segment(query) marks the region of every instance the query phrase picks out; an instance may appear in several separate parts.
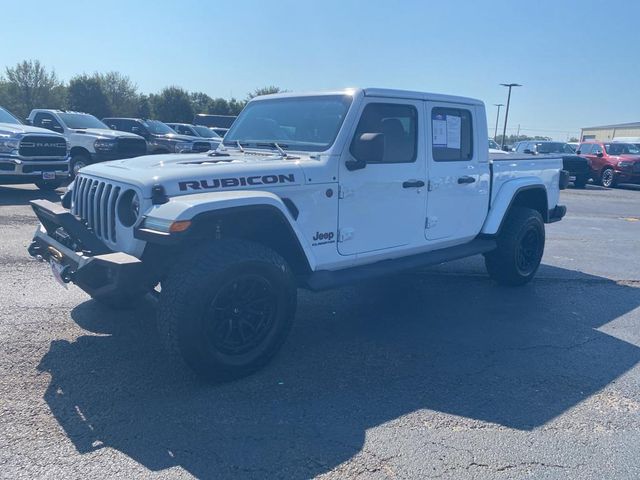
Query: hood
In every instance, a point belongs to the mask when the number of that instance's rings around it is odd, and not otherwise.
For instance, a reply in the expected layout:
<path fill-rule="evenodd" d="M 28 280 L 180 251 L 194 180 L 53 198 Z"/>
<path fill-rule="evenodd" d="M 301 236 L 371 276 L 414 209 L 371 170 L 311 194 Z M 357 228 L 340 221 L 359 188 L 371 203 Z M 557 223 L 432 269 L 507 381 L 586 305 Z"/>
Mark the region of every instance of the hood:
<path fill-rule="evenodd" d="M 99 177 L 137 186 L 145 197 L 150 197 L 153 185 L 160 184 L 165 188 L 166 194 L 170 197 L 195 193 L 235 190 L 258 189 L 299 185 L 305 182 L 302 164 L 315 161 L 307 155 L 284 158 L 280 155 L 269 152 L 251 153 L 232 152 L 228 155 L 184 154 L 150 155 L 128 159 L 93 164 L 83 168 L 82 174 Z"/>
<path fill-rule="evenodd" d="M 63 135 L 43 128 L 20 124 L 0 123 L 0 134 L 16 135 L 25 133 L 28 134 L 44 134 L 64 138 Z"/>
<path fill-rule="evenodd" d="M 111 139 L 120 138 L 138 138 L 142 139 L 143 137 L 132 133 L 107 129 L 91 128 L 86 129 L 73 129 L 72 131 L 77 134 L 80 135 L 94 136 L 98 137 Z"/>

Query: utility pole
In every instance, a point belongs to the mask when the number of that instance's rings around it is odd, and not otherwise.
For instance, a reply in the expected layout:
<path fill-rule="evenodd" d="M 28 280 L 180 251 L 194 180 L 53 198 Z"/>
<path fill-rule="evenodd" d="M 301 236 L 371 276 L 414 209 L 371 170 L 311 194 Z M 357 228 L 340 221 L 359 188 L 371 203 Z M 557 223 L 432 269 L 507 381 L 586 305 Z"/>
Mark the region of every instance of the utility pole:
<path fill-rule="evenodd" d="M 505 117 L 503 131 L 503 135 L 501 145 L 501 149 L 504 149 L 505 138 L 506 136 L 506 132 L 510 102 L 511 91 L 512 87 L 518 87 L 523 86 L 517 83 L 513 83 L 505 84 L 504 83 L 500 86 L 508 87 L 508 96 L 505 114 Z"/>
<path fill-rule="evenodd" d="M 499 118 L 500 108 L 505 105 L 503 104 L 494 104 L 494 106 L 498 107 L 497 109 L 497 113 L 495 125 L 494 138 L 493 138 L 497 143 L 497 133 Z"/>

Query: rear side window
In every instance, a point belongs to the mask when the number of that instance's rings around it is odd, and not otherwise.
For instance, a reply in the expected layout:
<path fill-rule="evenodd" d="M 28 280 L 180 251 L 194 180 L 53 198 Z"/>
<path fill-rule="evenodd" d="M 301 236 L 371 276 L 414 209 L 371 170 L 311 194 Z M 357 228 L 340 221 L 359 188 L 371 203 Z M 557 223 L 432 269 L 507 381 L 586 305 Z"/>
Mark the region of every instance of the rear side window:
<path fill-rule="evenodd" d="M 383 103 L 371 103 L 366 105 L 360 118 L 354 137 L 354 141 L 365 133 L 380 133 L 384 134 L 385 147 L 383 163 L 410 163 L 415 161 L 417 146 L 417 109 L 410 105 Z"/>
<path fill-rule="evenodd" d="M 438 107 L 434 107 L 431 113 L 432 147 L 433 159 L 436 161 L 467 161 L 472 159 L 473 155 L 473 144 L 472 115 L 470 111 L 465 109 Z"/>

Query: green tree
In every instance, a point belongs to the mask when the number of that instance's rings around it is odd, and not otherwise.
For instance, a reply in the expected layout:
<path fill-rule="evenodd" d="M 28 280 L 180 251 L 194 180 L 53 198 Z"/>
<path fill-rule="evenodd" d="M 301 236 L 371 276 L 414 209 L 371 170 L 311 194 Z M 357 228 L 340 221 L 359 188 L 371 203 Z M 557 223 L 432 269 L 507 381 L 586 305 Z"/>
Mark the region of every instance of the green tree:
<path fill-rule="evenodd" d="M 571 136 L 568 141 L 569 142 L 579 142 L 579 139 L 577 137 L 573 136 Z"/>
<path fill-rule="evenodd" d="M 152 118 L 152 106 L 149 97 L 143 94 L 138 96 L 135 113 L 135 117 L 146 119 L 148 118 Z"/>
<path fill-rule="evenodd" d="M 194 113 L 209 113 L 215 101 L 208 95 L 202 92 L 193 92 L 189 95 Z"/>
<path fill-rule="evenodd" d="M 194 113 L 189 94 L 186 90 L 175 86 L 164 88 L 159 94 L 151 95 L 150 99 L 155 117 L 164 122 L 181 122 L 190 123 L 193 121 Z"/>
<path fill-rule="evenodd" d="M 98 75 L 89 76 L 85 74 L 71 78 L 67 91 L 67 102 L 69 109 L 89 113 L 101 118 L 111 115 L 111 111 L 108 98 L 103 89 L 102 83 Z"/>
<path fill-rule="evenodd" d="M 102 90 L 107 98 L 109 109 L 112 115 L 127 117 L 134 116 L 137 112 L 139 97 L 136 86 L 129 77 L 120 73 L 115 71 L 111 71 L 104 74 L 95 73 L 94 77 L 101 83 Z"/>
<path fill-rule="evenodd" d="M 271 85 L 264 87 L 255 89 L 254 91 L 247 94 L 247 101 L 257 96 L 286 92 L 286 90 L 283 90 L 279 87 Z"/>
<path fill-rule="evenodd" d="M 0 78 L 0 97 L 2 104 L 24 119 L 33 108 L 63 108 L 65 96 L 65 87 L 58 79 L 54 71 L 49 71 L 37 60 L 25 60 L 12 67 L 6 68 L 4 77 Z"/>
<path fill-rule="evenodd" d="M 228 110 L 228 115 L 236 115 L 236 116 L 242 111 L 245 106 L 247 102 L 245 101 L 239 101 L 234 98 L 231 98 L 228 102 L 229 109 Z"/>

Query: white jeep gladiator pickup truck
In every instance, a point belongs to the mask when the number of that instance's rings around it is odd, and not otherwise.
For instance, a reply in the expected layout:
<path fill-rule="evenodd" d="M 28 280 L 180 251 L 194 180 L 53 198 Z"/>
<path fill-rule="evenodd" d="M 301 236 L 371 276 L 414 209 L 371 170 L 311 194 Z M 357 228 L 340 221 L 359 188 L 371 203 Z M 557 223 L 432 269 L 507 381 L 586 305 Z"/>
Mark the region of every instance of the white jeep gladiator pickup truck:
<path fill-rule="evenodd" d="M 135 157 L 147 154 L 147 143 L 141 136 L 131 133 L 114 131 L 94 116 L 88 113 L 48 109 L 33 109 L 27 118 L 31 125 L 53 131 L 64 135 L 70 145 L 70 168 L 72 176 L 75 176 L 80 169 L 89 164 L 111 160 Z"/>
<path fill-rule="evenodd" d="M 44 129 L 25 125 L 16 117 L 0 106 L 0 185 L 7 184 L 24 184 L 33 183 L 43 190 L 53 190 L 61 186 L 69 176 L 69 148 L 65 138 L 61 135 Z"/>
<path fill-rule="evenodd" d="M 545 240 L 545 224 L 562 219 L 566 209 L 558 204 L 559 190 L 569 182 L 560 157 L 502 156 L 489 159 L 485 108 L 481 101 L 445 95 L 381 89 L 357 89 L 324 93 L 271 95 L 255 98 L 246 106 L 216 151 L 200 154 L 162 155 L 90 165 L 79 174 L 59 205 L 39 199 L 31 203 L 41 223 L 28 250 L 33 257 L 50 262 L 55 276 L 62 282 L 73 282 L 99 301 L 119 307 L 152 291 L 159 292 L 158 326 L 165 345 L 199 374 L 215 382 L 246 376 L 268 362 L 280 348 L 293 322 L 298 287 L 318 290 L 483 253 L 489 275 L 500 284 L 523 285 L 533 278 L 541 261 Z"/>

